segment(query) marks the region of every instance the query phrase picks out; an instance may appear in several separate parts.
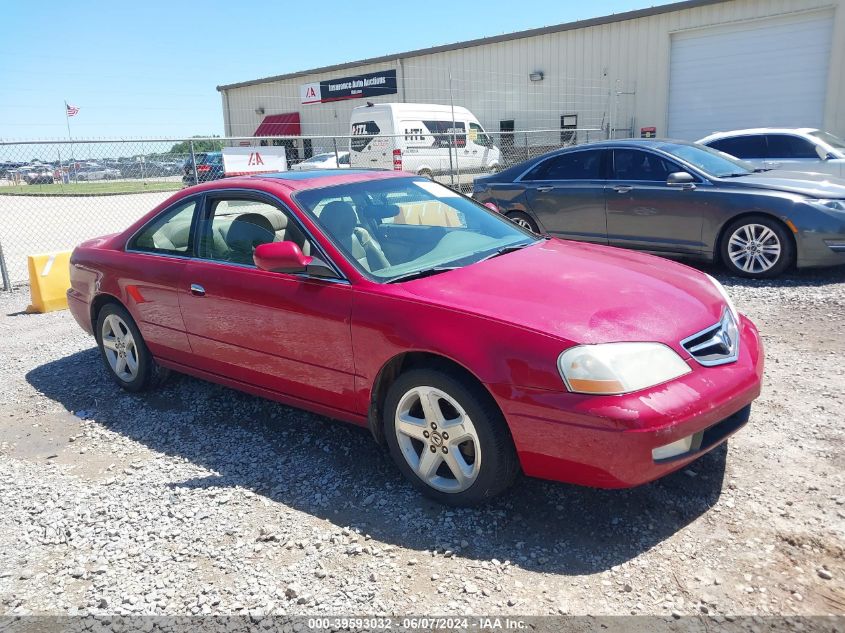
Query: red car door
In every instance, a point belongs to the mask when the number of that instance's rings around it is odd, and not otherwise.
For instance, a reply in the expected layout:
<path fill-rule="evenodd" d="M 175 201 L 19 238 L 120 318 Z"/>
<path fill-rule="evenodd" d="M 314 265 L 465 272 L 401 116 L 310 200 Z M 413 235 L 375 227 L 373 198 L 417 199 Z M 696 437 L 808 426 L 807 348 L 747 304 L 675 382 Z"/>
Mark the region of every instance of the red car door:
<path fill-rule="evenodd" d="M 171 208 L 164 211 L 141 229 L 128 242 L 125 255 L 120 262 L 123 267 L 119 274 L 124 303 L 132 314 L 149 348 L 155 356 L 182 363 L 190 358 L 191 352 L 178 298 L 180 281 L 187 262 L 192 255 L 191 227 L 200 199 L 193 197 L 178 202 Z"/>
<path fill-rule="evenodd" d="M 352 287 L 344 280 L 323 279 L 259 270 L 252 261 L 252 250 L 260 243 L 291 239 L 308 251 L 312 246 L 288 211 L 260 199 L 249 199 L 242 194 L 222 193 L 207 196 L 207 215 L 200 232 L 199 258 L 187 263 L 181 279 L 180 303 L 196 365 L 199 369 L 279 393 L 345 411 L 352 411 L 354 380 L 350 325 Z"/>

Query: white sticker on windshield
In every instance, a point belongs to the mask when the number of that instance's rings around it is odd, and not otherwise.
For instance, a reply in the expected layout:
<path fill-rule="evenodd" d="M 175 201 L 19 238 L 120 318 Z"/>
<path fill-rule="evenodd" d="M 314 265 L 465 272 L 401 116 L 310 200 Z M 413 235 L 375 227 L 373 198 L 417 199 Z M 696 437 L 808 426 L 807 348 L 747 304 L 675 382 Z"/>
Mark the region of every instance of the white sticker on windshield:
<path fill-rule="evenodd" d="M 457 192 L 445 186 L 435 182 L 429 181 L 425 182 L 415 182 L 412 183 L 438 198 L 443 198 L 460 197 Z"/>

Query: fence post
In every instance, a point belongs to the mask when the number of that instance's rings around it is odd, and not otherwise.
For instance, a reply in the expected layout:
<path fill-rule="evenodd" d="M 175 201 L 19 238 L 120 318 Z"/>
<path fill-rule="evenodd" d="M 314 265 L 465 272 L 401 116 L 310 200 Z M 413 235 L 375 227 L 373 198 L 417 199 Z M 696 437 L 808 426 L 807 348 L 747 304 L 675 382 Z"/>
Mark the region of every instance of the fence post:
<path fill-rule="evenodd" d="M 339 168 L 341 167 L 339 159 L 338 149 L 337 146 L 337 137 L 334 137 L 333 140 L 334 151 L 336 162 L 336 167 Z"/>
<path fill-rule="evenodd" d="M 526 159 L 526 160 L 530 159 L 530 153 L 528 137 L 528 133 L 527 130 L 524 134 L 525 145 Z"/>
<path fill-rule="evenodd" d="M 3 290 L 7 291 L 11 291 L 11 285 L 5 258 L 2 247 L 2 242 L 0 242 L 0 273 L 2 276 Z"/>
<path fill-rule="evenodd" d="M 189 140 L 189 144 L 194 178 L 194 184 L 198 184 L 198 175 L 196 161 L 195 157 L 194 144 L 193 140 Z"/>

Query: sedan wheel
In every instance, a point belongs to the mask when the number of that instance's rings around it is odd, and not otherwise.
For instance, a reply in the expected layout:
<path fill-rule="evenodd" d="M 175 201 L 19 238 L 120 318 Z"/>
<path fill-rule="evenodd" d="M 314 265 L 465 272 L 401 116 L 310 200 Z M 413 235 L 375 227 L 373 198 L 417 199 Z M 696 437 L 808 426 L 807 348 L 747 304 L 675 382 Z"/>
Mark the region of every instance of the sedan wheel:
<path fill-rule="evenodd" d="M 773 277 L 784 271 L 793 258 L 794 247 L 791 238 L 777 221 L 764 217 L 741 218 L 726 229 L 722 250 L 722 258 L 727 267 L 737 274 L 748 277 Z"/>
<path fill-rule="evenodd" d="M 169 371 L 161 367 L 156 363 L 148 349 L 135 322 L 123 306 L 113 303 L 108 303 L 98 313 L 95 333 L 104 364 L 117 384 L 128 391 L 137 392 L 159 385 L 168 376 Z"/>
<path fill-rule="evenodd" d="M 422 386 L 412 388 L 401 398 L 395 417 L 395 429 L 402 454 L 408 464 L 425 483 L 433 488 L 446 492 L 460 492 L 469 488 L 477 478 L 481 462 L 481 451 L 477 433 L 471 420 L 459 403 L 446 393 L 432 387 Z"/>
<path fill-rule="evenodd" d="M 539 229 L 537 225 L 531 217 L 525 213 L 519 212 L 515 212 L 507 214 L 507 218 L 517 225 L 524 229 L 539 235 Z"/>
<path fill-rule="evenodd" d="M 394 461 L 408 480 L 426 495 L 448 505 L 473 505 L 490 499 L 509 487 L 518 473 L 518 461 L 507 424 L 491 396 L 479 385 L 448 368 L 439 369 L 411 369 L 399 376 L 388 391 L 383 412 L 385 437 Z"/>
<path fill-rule="evenodd" d="M 139 367 L 138 349 L 133 336 L 125 322 L 118 315 L 110 314 L 104 320 L 101 336 L 102 346 L 107 360 L 112 370 L 119 379 L 129 382 L 137 378 Z"/>

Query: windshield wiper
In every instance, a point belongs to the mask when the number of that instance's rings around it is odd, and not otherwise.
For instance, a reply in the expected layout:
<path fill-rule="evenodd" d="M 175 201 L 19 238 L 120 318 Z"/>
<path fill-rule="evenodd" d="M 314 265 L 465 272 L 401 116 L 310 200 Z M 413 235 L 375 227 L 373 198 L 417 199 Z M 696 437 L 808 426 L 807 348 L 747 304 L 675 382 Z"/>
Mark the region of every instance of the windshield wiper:
<path fill-rule="evenodd" d="M 756 173 L 762 173 L 770 171 L 772 171 L 772 168 L 757 168 L 753 171 Z"/>
<path fill-rule="evenodd" d="M 489 255 L 479 260 L 479 262 L 484 261 L 522 249 L 534 243 L 533 241 L 528 243 L 514 244 L 501 247 Z"/>
<path fill-rule="evenodd" d="M 724 175 L 722 175 L 721 178 L 734 178 L 746 176 L 753 172 L 733 172 L 735 173 L 731 173 Z"/>
<path fill-rule="evenodd" d="M 427 277 L 446 272 L 460 268 L 459 266 L 453 266 L 449 267 L 443 266 L 437 266 L 407 273 L 388 280 L 384 283 L 394 283 Z"/>

